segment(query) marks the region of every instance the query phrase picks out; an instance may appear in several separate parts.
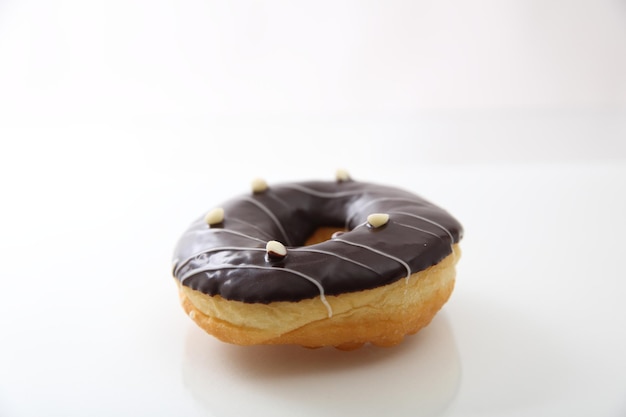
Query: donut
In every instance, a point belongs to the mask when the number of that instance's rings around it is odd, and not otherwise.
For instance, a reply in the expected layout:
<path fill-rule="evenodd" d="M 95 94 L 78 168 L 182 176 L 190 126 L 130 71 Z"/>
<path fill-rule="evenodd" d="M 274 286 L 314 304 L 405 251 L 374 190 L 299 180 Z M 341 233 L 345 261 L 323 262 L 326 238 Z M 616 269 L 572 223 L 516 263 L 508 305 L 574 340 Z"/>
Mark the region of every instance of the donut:
<path fill-rule="evenodd" d="M 428 324 L 450 297 L 455 281 L 455 266 L 460 256 L 459 242 L 464 232 L 460 223 L 444 210 L 410 192 L 390 186 L 355 181 L 344 171 L 339 171 L 335 180 L 295 182 L 269 185 L 262 179 L 254 180 L 250 191 L 216 206 L 195 220 L 182 235 L 174 251 L 173 273 L 182 306 L 191 319 L 207 332 L 225 342 L 241 345 L 272 344 L 294 344 L 312 348 L 330 346 L 345 350 L 355 349 L 366 343 L 391 347 Z"/>

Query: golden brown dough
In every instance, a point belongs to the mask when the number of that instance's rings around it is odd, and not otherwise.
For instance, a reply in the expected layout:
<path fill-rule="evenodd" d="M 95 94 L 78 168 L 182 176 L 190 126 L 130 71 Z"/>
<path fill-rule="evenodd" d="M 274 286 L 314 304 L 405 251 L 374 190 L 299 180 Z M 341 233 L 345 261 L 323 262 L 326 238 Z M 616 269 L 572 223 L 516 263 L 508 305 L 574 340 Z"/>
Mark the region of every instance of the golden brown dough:
<path fill-rule="evenodd" d="M 351 350 L 369 342 L 379 346 L 392 346 L 401 342 L 405 335 L 415 333 L 428 324 L 449 298 L 455 284 L 455 266 L 460 257 L 460 247 L 455 243 L 452 253 L 437 264 L 391 284 L 373 289 L 325 297 L 332 309 L 332 316 L 328 318 L 328 312 L 320 297 L 295 302 L 249 303 L 227 300 L 219 296 L 211 296 L 191 289 L 178 283 L 180 298 L 184 309 L 195 322 L 209 333 L 223 341 L 242 345 L 265 344 L 294 344 L 310 347 L 334 346 L 340 349 Z M 325 230 L 320 238 L 326 239 L 331 230 Z"/>

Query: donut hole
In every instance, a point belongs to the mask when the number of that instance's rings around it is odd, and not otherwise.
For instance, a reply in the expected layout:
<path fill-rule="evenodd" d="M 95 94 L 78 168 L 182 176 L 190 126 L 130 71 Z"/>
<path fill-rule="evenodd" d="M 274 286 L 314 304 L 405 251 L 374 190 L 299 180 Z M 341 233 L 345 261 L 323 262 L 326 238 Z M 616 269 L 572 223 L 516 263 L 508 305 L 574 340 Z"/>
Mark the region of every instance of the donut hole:
<path fill-rule="evenodd" d="M 303 246 L 308 246 L 320 243 L 325 241 L 330 240 L 332 235 L 337 232 L 343 232 L 347 231 L 344 227 L 328 226 L 319 226 L 306 240 Z"/>

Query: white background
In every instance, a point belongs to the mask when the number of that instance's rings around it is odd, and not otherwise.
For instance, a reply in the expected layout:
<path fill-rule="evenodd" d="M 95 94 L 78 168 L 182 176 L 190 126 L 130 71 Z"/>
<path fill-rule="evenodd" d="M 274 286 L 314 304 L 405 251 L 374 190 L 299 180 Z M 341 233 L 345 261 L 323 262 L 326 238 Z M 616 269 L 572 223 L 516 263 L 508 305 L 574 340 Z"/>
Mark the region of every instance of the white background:
<path fill-rule="evenodd" d="M 72 1 L 0 1 L 0 416 L 78 415 L 375 415 L 524 416 L 622 416 L 626 414 L 626 313 L 623 264 L 626 200 L 626 7 L 625 1 L 386 1 L 356 2 Z M 442 205 L 462 221 L 466 231 L 455 294 L 429 328 L 394 349 L 365 348 L 353 353 L 293 348 L 242 348 L 221 344 L 197 329 L 180 309 L 168 266 L 175 241 L 191 220 L 223 199 L 246 191 L 251 177 L 262 176 L 271 182 L 331 178 L 338 167 L 347 168 L 355 178 L 406 187 Z"/>

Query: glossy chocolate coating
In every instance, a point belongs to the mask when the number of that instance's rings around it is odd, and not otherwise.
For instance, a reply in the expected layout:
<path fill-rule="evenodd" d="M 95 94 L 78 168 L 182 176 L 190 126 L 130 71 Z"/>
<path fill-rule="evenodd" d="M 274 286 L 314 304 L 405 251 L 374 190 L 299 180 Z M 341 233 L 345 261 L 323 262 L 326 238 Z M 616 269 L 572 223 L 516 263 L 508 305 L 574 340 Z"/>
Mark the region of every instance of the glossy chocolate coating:
<path fill-rule="evenodd" d="M 263 192 L 246 194 L 228 201 L 222 205 L 224 212 L 224 222 L 209 227 L 202 216 L 194 221 L 180 239 L 174 254 L 174 276 L 186 286 L 210 295 L 219 295 L 226 299 L 254 303 L 268 303 L 276 301 L 297 301 L 322 295 L 333 295 L 369 289 L 389 284 L 438 263 L 452 252 L 452 245 L 462 238 L 462 226 L 450 214 L 418 196 L 397 188 L 348 180 L 333 182 L 316 181 L 273 185 Z M 302 246 L 308 237 L 320 226 L 346 227 L 349 231 L 335 238 L 311 246 Z M 286 257 L 276 260 L 266 256 L 265 247 L 268 240 L 278 240 L 288 248 Z M 366 223 L 368 214 L 385 213 L 390 215 L 388 223 L 376 229 Z"/>

